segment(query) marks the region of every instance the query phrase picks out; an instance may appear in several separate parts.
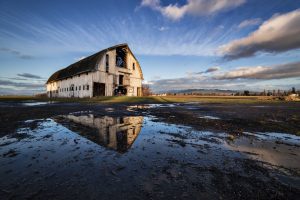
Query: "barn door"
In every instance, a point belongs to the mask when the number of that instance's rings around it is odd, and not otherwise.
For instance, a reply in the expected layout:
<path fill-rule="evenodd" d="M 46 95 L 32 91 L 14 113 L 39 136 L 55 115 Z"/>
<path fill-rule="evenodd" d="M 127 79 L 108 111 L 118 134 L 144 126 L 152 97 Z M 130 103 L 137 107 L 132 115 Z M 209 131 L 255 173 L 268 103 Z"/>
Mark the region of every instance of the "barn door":
<path fill-rule="evenodd" d="M 98 83 L 94 82 L 93 85 L 93 95 L 94 97 L 99 96 L 105 96 L 105 84 L 103 83 Z"/>
<path fill-rule="evenodd" d="M 137 87 L 137 96 L 142 96 L 142 88 L 141 87 Z"/>

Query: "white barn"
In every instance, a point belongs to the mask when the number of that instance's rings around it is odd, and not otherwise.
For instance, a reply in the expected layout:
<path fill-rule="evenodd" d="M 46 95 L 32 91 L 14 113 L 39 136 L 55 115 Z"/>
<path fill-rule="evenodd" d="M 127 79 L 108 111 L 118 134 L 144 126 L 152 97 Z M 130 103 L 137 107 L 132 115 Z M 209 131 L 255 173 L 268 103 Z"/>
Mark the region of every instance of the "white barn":
<path fill-rule="evenodd" d="M 46 84 L 47 94 L 48 97 L 74 97 L 81 98 L 85 97 L 108 96 L 120 95 L 133 96 L 142 96 L 142 86 L 143 74 L 139 63 L 128 46 L 127 44 L 121 44 L 103 50 L 99 52 L 72 64 L 65 68 L 58 71 L 51 75 Z"/>

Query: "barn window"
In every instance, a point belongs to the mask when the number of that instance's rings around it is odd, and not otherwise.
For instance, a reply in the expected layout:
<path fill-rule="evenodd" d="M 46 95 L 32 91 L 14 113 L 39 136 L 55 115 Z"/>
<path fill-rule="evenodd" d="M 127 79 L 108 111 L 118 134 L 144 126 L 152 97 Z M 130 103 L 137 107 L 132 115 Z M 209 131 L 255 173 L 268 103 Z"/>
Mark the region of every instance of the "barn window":
<path fill-rule="evenodd" d="M 135 69 L 135 63 L 133 61 L 133 67 L 132 65 L 134 71 Z"/>
<path fill-rule="evenodd" d="M 79 90 L 81 90 L 81 86 L 79 86 Z"/>
<path fill-rule="evenodd" d="M 109 56 L 110 55 L 106 54 L 106 66 L 105 64 L 106 68 L 106 71 L 108 74 L 109 70 Z"/>
<path fill-rule="evenodd" d="M 87 85 L 87 90 L 89 90 L 89 85 Z"/>
<path fill-rule="evenodd" d="M 67 90 L 68 92 L 68 87 Z"/>
<path fill-rule="evenodd" d="M 83 90 L 85 90 L 85 85 L 83 85 Z"/>
<path fill-rule="evenodd" d="M 75 87 L 76 89 L 77 92 L 77 86 Z"/>
<path fill-rule="evenodd" d="M 125 48 L 117 47 L 116 50 L 116 66 L 120 67 L 124 68 L 122 67 L 126 68 L 126 50 Z"/>

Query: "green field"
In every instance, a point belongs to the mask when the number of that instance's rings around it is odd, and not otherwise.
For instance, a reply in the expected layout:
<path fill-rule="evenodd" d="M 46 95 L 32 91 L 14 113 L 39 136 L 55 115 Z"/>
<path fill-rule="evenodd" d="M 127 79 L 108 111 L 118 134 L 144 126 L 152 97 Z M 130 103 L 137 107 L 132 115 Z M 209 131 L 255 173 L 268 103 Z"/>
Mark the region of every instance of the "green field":
<path fill-rule="evenodd" d="M 159 97 L 161 96 L 138 97 L 117 96 L 107 97 L 81 98 L 82 99 L 76 98 L 47 98 L 28 96 L 1 96 L 0 101 L 47 101 L 68 102 L 91 103 L 173 103 L 192 102 L 215 103 L 258 103 L 283 102 L 285 101 L 278 100 L 271 97 L 247 96 L 167 96 Z"/>

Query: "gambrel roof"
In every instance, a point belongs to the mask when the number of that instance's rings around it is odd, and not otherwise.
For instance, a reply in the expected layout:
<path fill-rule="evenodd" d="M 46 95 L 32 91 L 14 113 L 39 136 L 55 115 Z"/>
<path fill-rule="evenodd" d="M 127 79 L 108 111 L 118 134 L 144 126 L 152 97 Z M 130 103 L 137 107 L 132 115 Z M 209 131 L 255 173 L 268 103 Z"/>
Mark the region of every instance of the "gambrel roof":
<path fill-rule="evenodd" d="M 115 49 L 119 47 L 127 47 L 128 49 L 136 60 L 138 62 L 128 46 L 129 45 L 125 43 L 123 44 L 116 45 L 100 51 L 75 63 L 72 64 L 65 68 L 58 71 L 51 75 L 47 82 L 48 83 L 68 78 L 74 76 L 84 73 L 92 72 L 97 70 L 97 65 L 102 57 L 107 53 L 105 52 Z M 141 78 L 143 78 L 142 72 L 140 72 L 141 74 Z"/>

